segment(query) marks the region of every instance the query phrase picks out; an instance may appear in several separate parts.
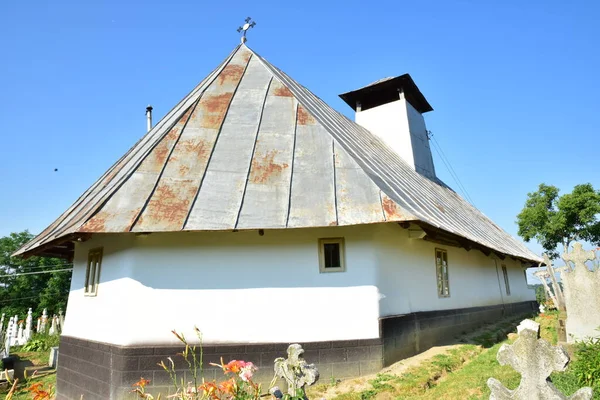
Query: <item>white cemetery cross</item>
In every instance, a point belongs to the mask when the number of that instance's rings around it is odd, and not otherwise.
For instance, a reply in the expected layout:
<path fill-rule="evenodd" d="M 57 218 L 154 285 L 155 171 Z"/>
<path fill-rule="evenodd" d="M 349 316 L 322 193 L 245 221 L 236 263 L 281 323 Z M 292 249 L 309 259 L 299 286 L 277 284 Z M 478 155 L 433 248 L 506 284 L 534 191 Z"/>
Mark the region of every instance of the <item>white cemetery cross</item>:
<path fill-rule="evenodd" d="M 25 342 L 29 341 L 32 335 L 32 308 L 29 308 L 26 320 L 25 332 L 24 337 Z"/>
<path fill-rule="evenodd" d="M 49 332 L 49 335 L 53 335 L 57 334 L 57 328 L 56 323 L 57 325 L 57 319 L 58 319 L 56 315 L 55 314 L 52 318 L 51 325 Z"/>
<path fill-rule="evenodd" d="M 10 350 L 12 338 L 13 326 L 12 328 L 13 322 L 13 317 L 11 317 L 8 323 L 6 333 L 6 338 L 4 346 L 5 348 L 5 352 L 7 356 L 10 355 Z"/>
<path fill-rule="evenodd" d="M 17 345 L 22 345 L 24 344 L 23 340 L 24 336 L 23 322 L 19 320 L 18 325 L 18 329 L 15 341 L 16 346 Z"/>
<path fill-rule="evenodd" d="M 584 251 L 583 246 L 579 243 L 574 243 L 572 252 L 561 255 L 565 261 L 574 263 L 574 269 L 569 269 L 561 273 L 561 277 L 564 287 L 564 291 L 567 308 L 567 318 L 566 322 L 567 340 L 569 342 L 583 340 L 594 337 L 600 337 L 600 333 L 597 329 L 600 325 L 600 270 L 591 271 L 586 265 L 586 261 L 592 261 L 596 258 L 595 251 Z"/>
<path fill-rule="evenodd" d="M 13 326 L 12 339 L 11 346 L 14 346 L 16 343 L 18 339 L 18 315 L 15 315 L 13 321 Z"/>
<path fill-rule="evenodd" d="M 487 384 L 491 391 L 490 400 L 527 400 L 531 399 L 544 400 L 589 400 L 592 396 L 592 389 L 587 387 L 580 389 L 570 397 L 564 395 L 547 379 L 553 371 L 564 371 L 569 361 L 566 351 L 560 346 L 553 346 L 545 340 L 539 338 L 539 324 L 531 320 L 524 320 L 518 328 L 519 337 L 512 345 L 503 344 L 496 355 L 500 365 L 509 365 L 522 375 L 519 386 L 514 390 L 510 390 L 503 386 L 501 382 L 493 378 L 488 379 Z"/>
<path fill-rule="evenodd" d="M 62 309 L 59 309 L 59 322 L 58 327 L 59 325 L 59 331 L 62 332 L 64 328 L 64 317 Z"/>
<path fill-rule="evenodd" d="M 302 396 L 306 398 L 304 390 L 305 386 L 314 384 L 319 378 L 319 372 L 314 364 L 309 364 L 304 360 L 303 355 L 304 351 L 300 344 L 290 344 L 287 350 L 288 358 L 286 359 L 281 357 L 274 360 L 274 371 L 276 376 L 286 380 L 288 387 L 288 394 L 292 396 L 298 395 L 298 391 L 301 391 Z M 275 386 L 270 392 L 279 398 L 280 390 Z"/>
<path fill-rule="evenodd" d="M 40 328 L 41 332 L 45 333 L 46 331 L 46 327 L 48 319 L 47 311 L 46 307 L 45 309 L 44 307 L 41 319 L 41 324 Z"/>
<path fill-rule="evenodd" d="M 548 255 L 544 254 L 542 255 L 545 265 L 546 263 L 549 278 L 552 283 L 552 287 L 555 297 L 557 304 L 557 309 L 564 311 L 565 306 L 565 302 L 562 290 L 557 281 L 555 274 L 556 272 Z"/>
<path fill-rule="evenodd" d="M 546 295 L 551 299 L 553 303 L 555 308 L 558 309 L 558 303 L 556 298 L 554 294 L 550 289 L 547 282 L 547 278 L 549 278 L 549 274 L 548 270 L 541 270 L 534 272 L 534 276 L 536 276 L 542 283 L 545 290 Z"/>

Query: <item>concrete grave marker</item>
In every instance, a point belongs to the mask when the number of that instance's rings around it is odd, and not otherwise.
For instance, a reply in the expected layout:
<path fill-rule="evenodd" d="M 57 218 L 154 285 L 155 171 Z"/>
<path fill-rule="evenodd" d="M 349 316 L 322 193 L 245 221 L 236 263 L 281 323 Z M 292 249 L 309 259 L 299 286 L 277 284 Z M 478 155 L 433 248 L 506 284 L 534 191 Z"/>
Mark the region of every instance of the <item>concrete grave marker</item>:
<path fill-rule="evenodd" d="M 303 355 L 304 351 L 300 344 L 291 344 L 287 350 L 288 358 L 285 359 L 281 357 L 274 360 L 274 370 L 277 377 L 282 378 L 287 382 L 289 395 L 294 396 L 301 390 L 303 395 L 305 386 L 310 386 L 319 380 L 319 372 L 314 364 L 309 364 L 304 360 Z"/>
<path fill-rule="evenodd" d="M 539 324 L 530 320 L 524 320 L 518 328 L 519 338 L 511 345 L 504 343 L 496 355 L 500 365 L 509 365 L 522 375 L 519 386 L 514 390 L 507 389 L 501 382 L 493 378 L 488 379 L 487 385 L 491 390 L 490 400 L 527 400 L 531 399 L 548 400 L 559 400 L 563 399 L 580 400 L 589 400 L 592 396 L 592 389 L 587 387 L 580 389 L 569 398 L 562 393 L 547 379 L 553 371 L 564 371 L 569 361 L 569 357 L 563 348 L 559 346 L 553 346 L 545 340 L 539 338 Z"/>
<path fill-rule="evenodd" d="M 572 252 L 561 255 L 566 262 L 571 262 L 575 265 L 573 270 L 567 269 L 561 273 L 561 277 L 564 287 L 564 292 L 567 308 L 567 318 L 566 322 L 567 340 L 569 342 L 579 341 L 594 337 L 600 337 L 600 316 L 600 270 L 591 271 L 586 265 L 586 261 L 592 261 L 596 258 L 595 251 L 584 251 L 583 246 L 579 243 L 574 243 Z"/>

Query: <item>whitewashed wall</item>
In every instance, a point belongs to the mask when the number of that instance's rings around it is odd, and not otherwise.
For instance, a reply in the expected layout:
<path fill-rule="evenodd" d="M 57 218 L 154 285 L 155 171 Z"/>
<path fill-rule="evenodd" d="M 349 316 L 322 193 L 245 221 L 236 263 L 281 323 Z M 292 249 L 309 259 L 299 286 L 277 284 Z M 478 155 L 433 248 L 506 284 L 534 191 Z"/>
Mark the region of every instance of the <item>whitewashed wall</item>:
<path fill-rule="evenodd" d="M 195 324 L 203 331 L 205 343 L 245 343 L 338 340 L 376 338 L 379 334 L 378 317 L 420 311 L 468 307 L 515 302 L 534 299 L 533 291 L 526 288 L 525 278 L 518 264 L 509 259 L 505 260 L 511 279 L 511 296 L 505 296 L 502 272 L 498 263 L 499 283 L 494 261 L 475 250 L 468 252 L 458 248 L 439 246 L 448 250 L 451 298 L 437 298 L 434 256 L 435 244 L 415 239 L 408 239 L 408 231 L 395 224 L 358 226 L 268 231 L 261 237 L 256 231 L 236 232 L 168 233 L 139 236 L 132 234 L 96 235 L 90 240 L 76 245 L 73 278 L 63 334 L 71 336 L 121 345 L 137 345 L 175 342 L 170 330 L 185 331 L 187 337 L 193 337 L 192 329 Z M 318 239 L 324 237 L 345 237 L 347 271 L 340 273 L 319 273 Z M 97 297 L 84 297 L 83 290 L 88 249 L 102 246 L 104 250 L 99 288 Z"/>
<path fill-rule="evenodd" d="M 191 330 L 195 324 L 203 331 L 205 343 L 276 342 L 371 338 L 378 337 L 378 292 L 376 286 L 375 256 L 371 244 L 372 227 L 343 227 L 304 230 L 268 231 L 261 237 L 256 231 L 240 232 L 182 233 L 154 234 L 140 238 L 132 234 L 98 235 L 91 240 L 77 246 L 74 270 L 64 335 L 123 345 L 168 342 L 173 340 L 170 330 L 186 331 L 188 337 L 193 337 Z M 319 273 L 318 237 L 345 237 L 347 269 L 344 273 Z M 84 297 L 83 286 L 88 249 L 104 245 L 104 255 L 97 297 Z"/>
<path fill-rule="evenodd" d="M 528 288 L 520 263 L 509 258 L 495 261 L 478 250 L 467 251 L 461 248 L 439 245 L 422 240 L 409 239 L 407 231 L 395 224 L 380 224 L 375 238 L 379 267 L 378 285 L 382 298 L 380 304 L 381 316 L 404 314 L 413 312 L 461 308 L 519 302 L 535 299 L 534 290 Z M 450 297 L 440 298 L 437 293 L 437 287 L 435 261 L 435 248 L 446 249 L 448 256 Z M 507 265 L 511 295 L 506 296 L 501 264 Z M 496 261 L 499 265 L 496 271 Z"/>

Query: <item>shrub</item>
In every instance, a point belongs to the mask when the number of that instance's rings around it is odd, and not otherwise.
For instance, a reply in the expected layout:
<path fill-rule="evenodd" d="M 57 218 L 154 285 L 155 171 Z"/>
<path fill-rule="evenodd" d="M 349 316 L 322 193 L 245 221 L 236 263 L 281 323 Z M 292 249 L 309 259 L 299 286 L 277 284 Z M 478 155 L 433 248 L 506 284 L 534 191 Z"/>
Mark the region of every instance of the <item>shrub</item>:
<path fill-rule="evenodd" d="M 31 352 L 37 352 L 48 351 L 52 347 L 58 346 L 60 338 L 56 335 L 39 334 L 34 336 L 24 345 L 21 348 L 22 351 Z"/>
<path fill-rule="evenodd" d="M 571 366 L 571 368 L 580 385 L 595 387 L 600 386 L 600 339 L 593 339 L 588 341 L 577 343 L 574 361 Z"/>

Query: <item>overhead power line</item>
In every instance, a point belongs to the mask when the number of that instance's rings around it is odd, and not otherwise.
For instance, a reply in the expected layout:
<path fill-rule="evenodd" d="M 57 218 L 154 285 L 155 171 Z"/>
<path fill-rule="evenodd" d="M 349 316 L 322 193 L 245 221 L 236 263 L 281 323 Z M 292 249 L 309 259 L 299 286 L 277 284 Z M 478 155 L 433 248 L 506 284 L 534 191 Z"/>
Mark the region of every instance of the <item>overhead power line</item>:
<path fill-rule="evenodd" d="M 73 268 L 69 268 L 67 269 L 61 269 L 44 271 L 32 272 L 19 273 L 4 275 L 0 275 L 0 278 L 9 277 L 13 277 L 27 275 L 34 275 L 50 273 L 58 272 L 71 271 L 73 270 Z"/>
<path fill-rule="evenodd" d="M 432 140 L 433 145 L 434 143 L 434 148 L 438 154 L 443 163 L 445 164 L 447 169 L 465 198 L 474 206 L 474 203 L 470 196 L 468 192 L 460 180 L 460 179 L 443 151 L 443 150 L 435 138 L 432 132 L 428 130 L 429 136 Z"/>

